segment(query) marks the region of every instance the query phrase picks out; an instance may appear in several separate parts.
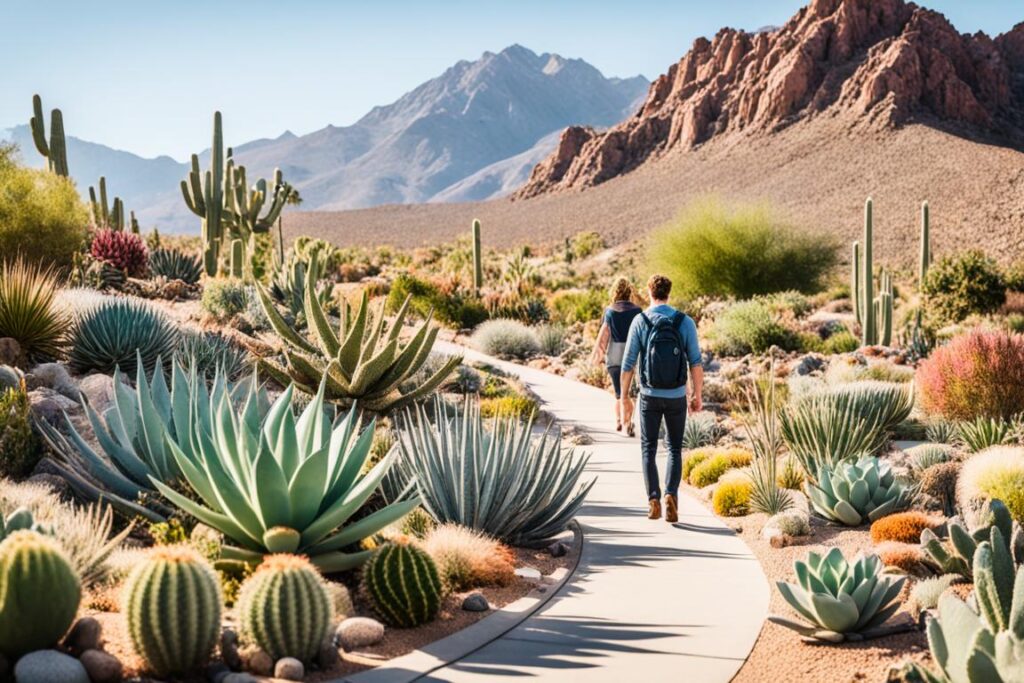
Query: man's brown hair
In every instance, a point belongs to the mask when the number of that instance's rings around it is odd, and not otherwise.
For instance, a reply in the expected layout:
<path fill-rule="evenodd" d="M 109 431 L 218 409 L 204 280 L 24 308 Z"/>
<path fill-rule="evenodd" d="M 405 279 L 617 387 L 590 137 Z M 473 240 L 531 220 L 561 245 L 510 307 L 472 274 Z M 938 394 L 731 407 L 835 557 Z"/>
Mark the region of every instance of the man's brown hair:
<path fill-rule="evenodd" d="M 666 276 L 659 274 L 654 274 L 649 279 L 647 285 L 653 299 L 663 301 L 667 300 L 670 294 L 672 286 L 671 280 Z"/>

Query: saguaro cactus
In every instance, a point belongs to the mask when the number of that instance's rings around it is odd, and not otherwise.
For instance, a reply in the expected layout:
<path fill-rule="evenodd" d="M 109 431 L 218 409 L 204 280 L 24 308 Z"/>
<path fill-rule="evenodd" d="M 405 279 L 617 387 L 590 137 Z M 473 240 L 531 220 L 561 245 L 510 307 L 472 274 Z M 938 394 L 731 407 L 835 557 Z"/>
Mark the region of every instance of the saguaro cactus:
<path fill-rule="evenodd" d="M 106 228 L 120 231 L 124 229 L 125 219 L 123 201 L 115 195 L 112 205 L 108 203 L 105 177 L 101 176 L 98 183 L 99 189 L 98 197 L 94 187 L 89 187 L 90 206 L 92 217 L 93 225 L 99 228 Z M 134 224 L 134 213 L 132 219 Z"/>
<path fill-rule="evenodd" d="M 210 168 L 204 172 L 200 169 L 198 155 L 193 154 L 191 158 L 191 169 L 188 179 L 181 181 L 181 189 L 186 204 L 191 211 L 202 219 L 202 235 L 204 247 L 204 267 L 208 276 L 215 276 L 218 271 L 221 243 L 226 227 L 224 219 L 224 181 L 225 155 L 224 151 L 221 113 L 217 111 L 214 115 Z"/>
<path fill-rule="evenodd" d="M 62 114 L 60 109 L 53 109 L 51 113 L 49 142 L 47 139 L 42 105 L 40 96 L 36 93 L 33 97 L 33 108 L 34 114 L 30 121 L 30 127 L 34 143 L 39 153 L 48 160 L 48 167 L 50 171 L 60 176 L 65 177 L 69 176 L 66 152 L 66 145 Z"/>
<path fill-rule="evenodd" d="M 862 303 L 863 307 L 862 318 L 862 343 L 867 346 L 875 343 L 876 335 L 873 288 L 873 199 L 868 198 L 865 205 L 865 210 L 863 240 L 863 274 L 861 279 L 863 290 Z"/>
<path fill-rule="evenodd" d="M 852 246 L 852 257 L 851 261 L 852 265 L 851 294 L 854 303 L 853 307 L 856 321 L 858 325 L 862 324 L 861 308 L 860 308 L 861 276 L 861 265 L 860 246 L 859 242 L 855 241 Z"/>
<path fill-rule="evenodd" d="M 474 291 L 478 294 L 483 285 L 481 230 L 481 222 L 475 218 L 472 224 L 473 248 L 473 265 Z"/>
<path fill-rule="evenodd" d="M 891 344 L 894 296 L 891 276 L 883 271 L 880 275 L 878 296 L 875 292 L 875 282 L 873 268 L 873 201 L 868 197 L 865 207 L 863 243 L 853 243 L 851 286 L 855 317 L 862 330 L 862 343 L 866 346 L 878 344 L 887 345 Z"/>
<path fill-rule="evenodd" d="M 919 287 L 923 287 L 931 261 L 930 234 L 930 212 L 928 202 L 926 201 L 922 203 L 921 212 L 921 235 L 920 254 L 919 277 Z"/>

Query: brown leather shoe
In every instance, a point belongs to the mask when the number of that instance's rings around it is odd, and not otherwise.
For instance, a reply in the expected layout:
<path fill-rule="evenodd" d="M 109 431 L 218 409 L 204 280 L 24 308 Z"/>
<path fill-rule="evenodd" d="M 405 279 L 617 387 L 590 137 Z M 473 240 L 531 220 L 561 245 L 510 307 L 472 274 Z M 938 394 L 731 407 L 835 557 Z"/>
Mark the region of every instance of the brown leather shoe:
<path fill-rule="evenodd" d="M 659 500 L 655 498 L 651 498 L 649 502 L 649 513 L 648 518 L 654 520 L 661 519 L 661 505 Z"/>
<path fill-rule="evenodd" d="M 676 496 L 668 493 L 665 497 L 665 507 L 666 511 L 665 518 L 668 523 L 674 523 L 678 522 L 678 502 Z"/>

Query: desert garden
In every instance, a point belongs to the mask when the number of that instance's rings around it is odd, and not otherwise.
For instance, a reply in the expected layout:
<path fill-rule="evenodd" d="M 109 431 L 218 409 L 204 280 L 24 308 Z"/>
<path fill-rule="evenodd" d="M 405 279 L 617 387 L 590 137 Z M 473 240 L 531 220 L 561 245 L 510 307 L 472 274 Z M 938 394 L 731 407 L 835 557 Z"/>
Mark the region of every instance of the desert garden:
<path fill-rule="evenodd" d="M 686 420 L 684 474 L 687 491 L 743 539 L 771 583 L 771 613 L 735 680 L 1022 681 L 1024 660 L 1024 267 L 975 249 L 933 256 L 929 206 L 922 204 L 917 255 L 875 252 L 875 206 L 866 201 L 862 239 L 848 246 L 792 229 L 769 208 L 705 198 L 648 238 L 614 246 L 587 230 L 563 242 L 500 251 L 487 246 L 487 226 L 475 221 L 457 242 L 402 251 L 385 247 L 338 248 L 321 239 L 284 240 L 280 214 L 301 199 L 284 177 L 253 179 L 233 160 L 216 113 L 208 164 L 195 155 L 181 194 L 202 227 L 198 238 L 145 233 L 102 178 L 85 204 L 67 174 L 63 119 L 36 99 L 31 131 L 50 168 L 36 172 L 18 165 L 10 148 L 0 150 L 0 675 L 23 681 L 207 680 L 230 683 L 253 679 L 334 680 L 387 664 L 473 625 L 524 597 L 539 600 L 580 564 L 587 531 L 575 523 L 597 481 L 587 452 L 596 434 L 560 421 L 520 368 L 606 389 L 608 375 L 589 361 L 613 278 L 662 271 L 675 281 L 674 302 L 697 321 L 704 351 L 705 409 Z M 615 446 L 639 477 L 636 441 L 623 440 Z"/>

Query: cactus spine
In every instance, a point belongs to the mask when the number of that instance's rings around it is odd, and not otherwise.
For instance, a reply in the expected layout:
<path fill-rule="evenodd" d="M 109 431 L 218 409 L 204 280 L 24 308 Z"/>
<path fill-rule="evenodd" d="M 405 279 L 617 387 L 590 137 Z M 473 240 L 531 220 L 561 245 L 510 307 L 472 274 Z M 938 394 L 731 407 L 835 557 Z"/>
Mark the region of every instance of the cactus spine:
<path fill-rule="evenodd" d="M 255 573 L 242 584 L 238 601 L 238 613 L 242 637 L 258 645 L 275 660 L 285 657 L 293 657 L 305 662 L 311 661 L 328 635 L 333 617 L 333 601 L 319 573 L 306 558 L 287 554 L 268 555 Z"/>
<path fill-rule="evenodd" d="M 921 214 L 921 235 L 920 254 L 919 277 L 919 287 L 923 288 L 924 284 L 931 261 L 930 234 L 930 212 L 928 202 L 926 201 L 922 203 Z"/>
<path fill-rule="evenodd" d="M 81 596 L 80 581 L 65 554 L 56 541 L 31 530 L 23 529 L 10 533 L 0 545 L 0 653 L 12 659 L 28 652 L 53 647 L 70 627 L 77 612 Z"/>
<path fill-rule="evenodd" d="M 363 584 L 372 599 L 376 609 L 385 622 L 392 626 L 404 628 L 411 628 L 430 621 L 437 615 L 442 595 L 442 586 L 435 563 L 425 551 L 408 544 L 386 543 L 367 561 L 363 571 Z"/>
<path fill-rule="evenodd" d="M 125 583 L 123 602 L 127 626 L 135 651 L 142 657 L 153 672 L 161 676 L 186 673 L 195 670 L 207 661 L 220 633 L 222 602 L 218 578 L 211 567 L 193 550 L 183 546 L 165 546 L 156 548 L 145 561 L 134 568 Z"/>
<path fill-rule="evenodd" d="M 65 177 L 69 176 L 67 160 L 65 136 L 62 115 L 60 109 L 53 109 L 51 113 L 49 142 L 47 139 L 42 105 L 40 96 L 36 93 L 33 97 L 33 116 L 30 120 L 30 127 L 34 143 L 39 153 L 47 159 L 49 170 L 57 175 Z"/>
<path fill-rule="evenodd" d="M 481 222 L 475 218 L 472 224 L 473 247 L 474 289 L 478 296 L 479 292 L 483 285 L 483 280 L 481 242 Z"/>

